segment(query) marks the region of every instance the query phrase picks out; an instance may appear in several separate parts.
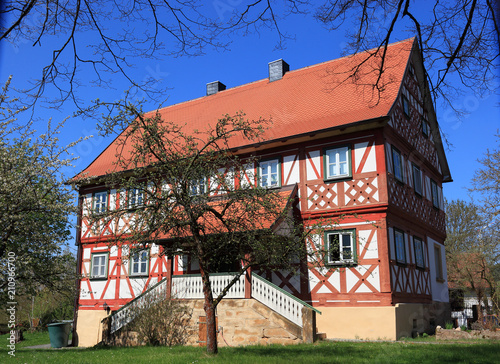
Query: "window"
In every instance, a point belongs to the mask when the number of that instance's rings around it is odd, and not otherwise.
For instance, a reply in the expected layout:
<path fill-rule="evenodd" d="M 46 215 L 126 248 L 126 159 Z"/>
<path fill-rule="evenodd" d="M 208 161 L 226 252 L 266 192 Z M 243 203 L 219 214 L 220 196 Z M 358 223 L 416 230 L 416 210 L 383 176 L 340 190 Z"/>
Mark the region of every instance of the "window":
<path fill-rule="evenodd" d="M 423 247 L 423 243 L 421 239 L 417 237 L 413 237 L 414 250 L 415 254 L 415 263 L 418 268 L 425 268 L 425 264 Z"/>
<path fill-rule="evenodd" d="M 425 118 L 422 118 L 421 121 L 422 134 L 426 137 L 428 137 L 429 132 L 428 127 L 427 120 L 426 122 Z"/>
<path fill-rule="evenodd" d="M 396 261 L 399 263 L 406 264 L 405 240 L 404 233 L 404 232 L 395 228 L 394 229 L 394 241 L 396 257 Z"/>
<path fill-rule="evenodd" d="M 431 187 L 432 203 L 435 208 L 439 208 L 439 192 L 437 183 L 433 180 L 431 178 Z"/>
<path fill-rule="evenodd" d="M 107 208 L 107 204 L 108 196 L 107 190 L 102 192 L 98 192 L 94 194 L 94 213 L 102 213 L 106 212 Z"/>
<path fill-rule="evenodd" d="M 402 95 L 402 101 L 403 109 L 405 116 L 409 117 L 410 115 L 410 108 L 408 98 L 406 96 Z"/>
<path fill-rule="evenodd" d="M 192 196 L 196 196 L 201 195 L 207 192 L 207 181 L 205 177 L 195 180 L 191 181 L 190 187 L 190 193 Z"/>
<path fill-rule="evenodd" d="M 355 241 L 355 230 L 346 230 L 342 231 L 333 231 L 325 233 L 325 240 L 327 244 L 326 248 L 327 250 L 327 263 L 333 265 L 340 265 L 351 264 L 355 263 L 355 256 L 356 252 Z"/>
<path fill-rule="evenodd" d="M 259 164 L 259 174 L 260 186 L 268 188 L 275 187 L 280 187 L 280 165 L 278 159 L 262 161 Z"/>
<path fill-rule="evenodd" d="M 441 250 L 440 246 L 436 245 L 435 244 L 434 249 L 435 266 L 436 274 L 436 280 L 440 281 L 444 280 L 442 264 L 442 259 Z"/>
<path fill-rule="evenodd" d="M 414 164 L 412 165 L 413 175 L 413 180 L 415 193 L 421 196 L 422 196 L 422 174 L 420 168 Z"/>
<path fill-rule="evenodd" d="M 392 148 L 393 170 L 395 179 L 401 182 L 403 182 L 403 170 L 401 154 L 396 148 L 392 147 Z"/>
<path fill-rule="evenodd" d="M 140 250 L 142 251 L 134 252 L 131 257 L 130 262 L 129 274 L 132 275 L 147 275 L 149 274 L 148 270 L 149 256 L 148 251 L 144 250 Z"/>
<path fill-rule="evenodd" d="M 128 207 L 130 208 L 134 208 L 142 206 L 144 202 L 144 190 L 140 188 L 133 188 L 129 190 L 128 195 Z"/>
<path fill-rule="evenodd" d="M 101 253 L 97 254 L 92 254 L 91 265 L 91 278 L 106 278 L 107 276 L 108 258 L 108 253 Z"/>
<path fill-rule="evenodd" d="M 333 179 L 349 177 L 351 176 L 350 159 L 350 151 L 349 147 L 346 146 L 330 149 L 325 150 L 324 158 L 325 174 L 325 179 Z"/>

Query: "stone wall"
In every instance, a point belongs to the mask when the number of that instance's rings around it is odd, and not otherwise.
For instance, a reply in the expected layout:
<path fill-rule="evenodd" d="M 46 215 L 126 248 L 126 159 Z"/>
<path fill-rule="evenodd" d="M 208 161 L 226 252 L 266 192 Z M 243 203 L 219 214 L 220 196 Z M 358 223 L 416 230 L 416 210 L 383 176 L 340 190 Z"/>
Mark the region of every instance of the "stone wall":
<path fill-rule="evenodd" d="M 224 299 L 217 305 L 218 335 L 218 343 L 219 347 L 228 346 L 279 344 L 293 344 L 303 342 L 301 328 L 277 314 L 259 302 L 253 299 Z M 189 325 L 189 345 L 199 345 L 198 340 L 198 335 L 199 329 L 198 322 L 200 316 L 205 316 L 203 309 L 203 300 L 186 300 L 187 304 L 192 308 L 192 316 Z"/>
<path fill-rule="evenodd" d="M 304 314 L 305 330 L 281 316 L 254 299 L 224 299 L 218 304 L 217 309 L 218 335 L 217 339 L 219 347 L 230 346 L 280 344 L 287 345 L 314 341 L 313 332 L 315 327 L 314 314 L 311 310 L 306 308 Z M 199 346 L 200 317 L 204 317 L 203 300 L 187 300 L 183 301 L 190 309 L 192 314 L 188 323 L 187 332 L 188 336 L 186 345 Z M 106 345 L 127 346 L 134 346 L 139 345 L 136 333 L 125 330 L 121 330 L 110 336 L 106 329 L 109 325 L 109 318 L 102 321 L 105 328 L 103 336 Z"/>

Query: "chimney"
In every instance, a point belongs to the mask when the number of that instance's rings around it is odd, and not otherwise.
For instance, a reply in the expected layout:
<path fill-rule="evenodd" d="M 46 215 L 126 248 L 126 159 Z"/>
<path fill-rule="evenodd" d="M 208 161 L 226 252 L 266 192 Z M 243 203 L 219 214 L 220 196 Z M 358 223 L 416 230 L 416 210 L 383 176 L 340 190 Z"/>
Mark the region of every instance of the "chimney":
<path fill-rule="evenodd" d="M 269 81 L 272 82 L 281 79 L 285 73 L 289 71 L 289 65 L 282 59 L 280 59 L 269 63 Z"/>
<path fill-rule="evenodd" d="M 226 86 L 222 83 L 219 81 L 215 81 L 213 82 L 207 83 L 206 88 L 206 94 L 207 96 L 215 94 L 226 89 Z"/>

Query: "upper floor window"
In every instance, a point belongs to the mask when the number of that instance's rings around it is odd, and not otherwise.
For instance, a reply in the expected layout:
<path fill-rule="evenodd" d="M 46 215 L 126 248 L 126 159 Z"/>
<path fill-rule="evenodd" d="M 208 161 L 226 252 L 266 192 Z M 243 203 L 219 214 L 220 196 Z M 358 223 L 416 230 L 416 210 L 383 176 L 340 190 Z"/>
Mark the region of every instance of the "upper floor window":
<path fill-rule="evenodd" d="M 149 273 L 148 271 L 149 255 L 147 250 L 140 250 L 142 251 L 134 252 L 132 255 L 130 261 L 130 265 L 129 274 L 132 275 L 148 275 Z"/>
<path fill-rule="evenodd" d="M 429 127 L 427 122 L 423 116 L 421 120 L 421 124 L 422 134 L 426 137 L 428 137 L 429 133 Z"/>
<path fill-rule="evenodd" d="M 398 181 L 403 182 L 403 170 L 402 159 L 400 151 L 398 150 L 394 147 L 392 147 L 392 158 L 393 166 L 394 176 Z"/>
<path fill-rule="evenodd" d="M 144 190 L 140 188 L 131 188 L 128 192 L 128 207 L 130 208 L 134 208 L 142 206 L 144 203 Z"/>
<path fill-rule="evenodd" d="M 418 268 L 425 268 L 424 252 L 423 247 L 423 242 L 420 238 L 414 237 L 413 238 L 414 249 L 415 257 L 415 263 Z"/>
<path fill-rule="evenodd" d="M 356 246 L 355 245 L 355 230 L 344 230 L 340 231 L 329 231 L 325 232 L 325 236 L 327 257 L 327 263 L 333 265 L 342 265 L 355 263 Z"/>
<path fill-rule="evenodd" d="M 420 168 L 414 164 L 412 165 L 413 175 L 413 180 L 415 193 L 421 196 L 422 196 L 423 191 L 422 186 L 422 174 Z"/>
<path fill-rule="evenodd" d="M 274 159 L 270 160 L 267 160 L 259 162 L 259 176 L 260 186 L 268 188 L 273 187 L 280 187 L 280 165 L 278 159 Z"/>
<path fill-rule="evenodd" d="M 403 111 L 405 115 L 405 116 L 409 117 L 410 115 L 410 107 L 408 98 L 404 95 L 402 95 L 402 99 Z"/>
<path fill-rule="evenodd" d="M 349 177 L 351 176 L 350 155 L 350 151 L 349 147 L 345 146 L 325 150 L 324 158 L 325 170 L 325 179 L 333 179 Z"/>
<path fill-rule="evenodd" d="M 432 203 L 434 207 L 439 208 L 439 192 L 437 183 L 433 180 L 431 178 L 431 187 Z"/>
<path fill-rule="evenodd" d="M 399 263 L 405 264 L 406 262 L 405 239 L 404 232 L 398 229 L 394 228 L 394 241 L 396 257 L 396 261 Z"/>
<path fill-rule="evenodd" d="M 102 213 L 106 212 L 107 209 L 108 195 L 107 191 L 103 191 L 101 192 L 95 192 L 93 200 L 94 204 L 93 209 L 94 213 Z"/>
<path fill-rule="evenodd" d="M 96 254 L 92 254 L 91 265 L 91 278 L 106 278 L 107 276 L 108 262 L 108 253 L 100 253 Z"/>
<path fill-rule="evenodd" d="M 207 192 L 207 179 L 204 177 L 201 178 L 196 180 L 191 181 L 189 188 L 189 191 L 192 196 L 196 196 L 204 194 Z"/>

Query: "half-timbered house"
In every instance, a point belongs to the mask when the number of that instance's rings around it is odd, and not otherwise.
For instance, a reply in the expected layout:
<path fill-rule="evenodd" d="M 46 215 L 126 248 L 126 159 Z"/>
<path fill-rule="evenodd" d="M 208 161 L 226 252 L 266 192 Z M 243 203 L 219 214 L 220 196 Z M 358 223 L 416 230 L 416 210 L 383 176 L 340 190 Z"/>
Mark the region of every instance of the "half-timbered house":
<path fill-rule="evenodd" d="M 272 342 L 271 338 L 290 321 L 301 327 L 301 318 L 296 322 L 259 295 L 260 289 L 267 289 L 265 296 L 291 300 L 300 307 L 313 307 L 317 312 L 313 330 L 332 338 L 376 338 L 396 339 L 429 330 L 449 317 L 447 279 L 444 245 L 445 227 L 442 185 L 451 178 L 417 43 L 413 39 L 389 45 L 385 54 L 382 48 L 291 71 L 286 61 L 280 60 L 269 63 L 269 78 L 228 89 L 219 81 L 208 84 L 206 96 L 158 110 L 163 118 L 184 123 L 193 130 L 215 121 L 223 115 L 244 111 L 248 119 L 273 118 L 272 128 L 266 131 L 265 142 L 253 145 L 237 145 L 238 151 L 256 155 L 261 160 L 249 168 L 256 177 L 265 169 L 277 176 L 272 187 L 295 193 L 300 219 L 308 226 L 328 218 L 336 218 L 339 224 L 324 227 L 322 234 L 313 234 L 307 242 L 307 250 L 313 254 L 320 247 L 329 252 L 325 264 L 319 266 L 312 261 L 302 263 L 300 275 L 283 272 L 252 274 L 233 287 L 226 299 L 239 307 L 242 317 L 244 307 L 259 313 L 261 320 L 241 322 L 225 321 L 223 304 L 218 312 L 219 326 L 224 326 L 224 340 L 230 344 Z M 87 220 L 88 205 L 95 210 L 111 208 L 118 203 L 117 190 L 106 189 L 92 178 L 78 185 L 81 204 L 80 229 L 77 237 L 79 282 L 79 293 L 76 311 L 76 330 L 81 346 L 94 345 L 102 339 L 102 320 L 111 313 L 113 320 L 111 331 L 117 331 L 120 325 L 127 322 L 127 305 L 138 300 L 153 289 L 175 289 L 179 296 L 195 300 L 201 298 L 201 291 L 186 293 L 180 289 L 194 283 L 199 272 L 196 261 L 184 256 L 163 257 L 158 244 L 138 255 L 130 256 L 127 246 L 111 246 L 102 238 L 116 233 L 119 226 L 111 224 L 94 229 Z M 117 146 L 112 143 L 81 173 L 91 177 L 103 176 L 112 168 Z M 251 330 L 254 325 L 267 319 L 266 312 L 277 312 L 285 318 L 272 326 Z M 246 326 L 248 336 L 238 337 L 234 325 Z M 255 309 L 252 299 L 267 309 Z M 383 53 L 383 73 L 378 71 Z"/>

